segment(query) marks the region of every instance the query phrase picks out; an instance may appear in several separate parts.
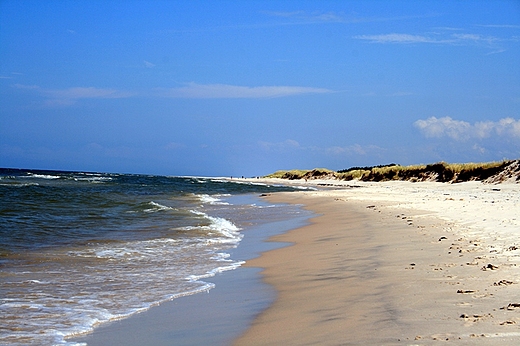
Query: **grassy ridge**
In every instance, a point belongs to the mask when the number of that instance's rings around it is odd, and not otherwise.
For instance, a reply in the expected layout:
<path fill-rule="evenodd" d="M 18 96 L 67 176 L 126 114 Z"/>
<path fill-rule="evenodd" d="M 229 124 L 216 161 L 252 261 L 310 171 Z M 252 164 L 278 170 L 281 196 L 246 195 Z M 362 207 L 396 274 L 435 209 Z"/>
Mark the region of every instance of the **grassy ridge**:
<path fill-rule="evenodd" d="M 281 170 L 264 177 L 267 178 L 272 178 L 291 179 L 289 180 L 298 179 L 310 179 L 320 177 L 322 178 L 327 176 L 330 177 L 337 177 L 337 173 L 333 171 L 323 168 L 316 168 L 312 170 L 289 170 L 287 171 Z"/>
<path fill-rule="evenodd" d="M 435 164 L 402 166 L 397 164 L 367 167 L 356 167 L 344 170 L 336 171 L 325 169 L 278 171 L 265 177 L 267 178 L 300 179 L 309 179 L 330 178 L 344 180 L 379 181 L 401 180 L 416 181 L 458 182 L 487 179 L 497 174 L 505 169 L 505 168 L 514 161 L 502 161 L 498 162 L 476 163 L 452 163 L 440 162 Z"/>

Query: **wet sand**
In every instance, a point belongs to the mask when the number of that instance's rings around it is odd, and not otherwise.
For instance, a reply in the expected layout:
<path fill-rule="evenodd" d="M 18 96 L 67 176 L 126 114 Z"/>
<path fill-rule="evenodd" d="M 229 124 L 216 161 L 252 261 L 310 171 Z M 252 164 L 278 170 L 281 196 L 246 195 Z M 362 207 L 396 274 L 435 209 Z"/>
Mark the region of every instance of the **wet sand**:
<path fill-rule="evenodd" d="M 274 241 L 293 242 L 293 246 L 266 252 L 259 258 L 247 262 L 247 266 L 263 268 L 264 281 L 273 286 L 278 293 L 276 301 L 255 319 L 250 329 L 235 341 L 234 345 L 357 345 L 368 344 L 391 345 L 432 344 L 442 341 L 460 345 L 514 345 L 520 343 L 520 269 L 517 265 L 520 258 L 519 220 L 520 212 L 518 185 L 484 185 L 479 183 L 455 184 L 394 182 L 369 184 L 349 183 L 333 186 L 328 190 L 277 194 L 267 197 L 271 201 L 303 204 L 309 209 L 320 215 L 312 220 L 312 224 L 275 237 Z"/>

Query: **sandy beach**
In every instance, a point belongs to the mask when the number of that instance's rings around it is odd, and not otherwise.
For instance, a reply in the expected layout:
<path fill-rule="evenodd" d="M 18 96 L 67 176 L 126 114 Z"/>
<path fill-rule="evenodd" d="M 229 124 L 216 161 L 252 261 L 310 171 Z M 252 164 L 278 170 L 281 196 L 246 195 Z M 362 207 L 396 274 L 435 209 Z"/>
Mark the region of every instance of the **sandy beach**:
<path fill-rule="evenodd" d="M 318 215 L 310 225 L 273 237 L 273 241 L 292 242 L 291 246 L 267 252 L 260 257 L 247 262 L 247 266 L 263 268 L 264 281 L 274 286 L 278 294 L 274 303 L 257 317 L 250 328 L 236 341 L 234 345 L 263 345 L 288 344 L 292 345 L 431 344 L 442 341 L 463 345 L 511 345 L 520 343 L 520 241 L 518 235 L 520 231 L 520 186 L 516 184 L 484 184 L 477 182 L 454 184 L 426 182 L 414 183 L 400 181 L 371 183 L 354 181 L 342 182 L 333 180 L 295 181 L 279 180 L 281 184 L 319 186 L 320 190 L 268 195 L 268 201 L 301 204 Z"/>

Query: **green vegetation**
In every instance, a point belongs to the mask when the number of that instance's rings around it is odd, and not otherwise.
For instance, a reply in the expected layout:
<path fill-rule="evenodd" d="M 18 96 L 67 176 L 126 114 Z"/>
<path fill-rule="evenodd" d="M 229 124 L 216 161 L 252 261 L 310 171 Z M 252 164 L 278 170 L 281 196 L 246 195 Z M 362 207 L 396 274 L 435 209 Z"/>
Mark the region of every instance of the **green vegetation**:
<path fill-rule="evenodd" d="M 480 180 L 484 180 L 499 173 L 513 161 L 506 161 L 481 163 L 453 163 L 439 162 L 434 164 L 402 166 L 395 164 L 383 165 L 368 167 L 354 167 L 336 172 L 327 169 L 319 168 L 311 170 L 300 170 L 278 171 L 265 177 L 267 178 L 300 179 L 309 179 L 330 178 L 342 180 L 383 181 L 397 180 L 418 181 L 427 181 L 450 182 L 454 183 L 466 181 Z"/>
<path fill-rule="evenodd" d="M 280 170 L 266 176 L 264 177 L 267 178 L 273 178 L 290 179 L 287 177 L 291 176 L 295 176 L 302 177 L 306 173 L 310 171 L 308 170 Z M 296 179 L 301 179 L 299 178 L 293 178 Z"/>
<path fill-rule="evenodd" d="M 347 173 L 351 171 L 369 171 L 375 168 L 382 168 L 389 167 L 400 166 L 392 162 L 392 164 L 382 165 L 375 166 L 357 167 L 353 167 L 346 169 L 336 171 L 339 173 Z"/>
<path fill-rule="evenodd" d="M 330 177 L 336 177 L 336 173 L 328 169 L 322 168 L 316 168 L 312 170 L 289 170 L 287 171 L 283 170 L 277 171 L 269 175 L 265 176 L 265 178 L 277 178 L 293 180 L 298 179 L 314 179 L 321 178 L 325 176 Z"/>

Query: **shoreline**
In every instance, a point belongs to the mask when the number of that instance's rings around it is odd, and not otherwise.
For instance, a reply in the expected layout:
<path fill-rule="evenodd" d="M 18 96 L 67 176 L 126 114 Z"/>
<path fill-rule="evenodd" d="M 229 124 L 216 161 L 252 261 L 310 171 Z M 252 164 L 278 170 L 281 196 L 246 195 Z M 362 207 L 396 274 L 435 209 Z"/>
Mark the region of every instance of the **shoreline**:
<path fill-rule="evenodd" d="M 199 344 L 228 345 L 245 330 L 256 316 L 274 301 L 276 294 L 274 288 L 262 282 L 259 268 L 241 266 L 236 269 L 219 273 L 202 281 L 216 285 L 208 291 L 185 296 L 164 302 L 147 310 L 122 319 L 108 322 L 98 326 L 90 333 L 67 338 L 67 342 L 92 346 L 112 345 L 138 346 L 147 344 L 154 345 L 195 345 Z M 266 251 L 288 245 L 266 241 L 269 237 L 304 225 L 310 217 L 309 213 L 305 212 L 291 218 L 283 217 L 278 220 L 248 226 L 243 229 L 244 237 L 237 247 L 226 252 L 235 260 L 247 261 Z M 231 196 L 237 204 L 248 204 L 252 203 L 270 205 L 254 194 Z"/>
<path fill-rule="evenodd" d="M 500 345 L 520 342 L 520 246 L 518 242 L 520 206 L 519 195 L 520 186 L 516 184 L 487 185 L 475 182 L 455 184 L 395 182 L 380 183 L 326 181 L 295 181 L 291 184 L 305 185 L 334 186 L 330 189 L 272 194 L 266 198 L 272 202 L 297 203 L 319 215 L 311 220 L 312 224 L 275 237 L 270 240 L 290 242 L 295 245 L 266 252 L 259 258 L 247 262 L 246 266 L 263 268 L 264 281 L 274 286 L 278 293 L 277 300 L 254 321 L 252 327 L 236 340 L 234 345 L 300 344 L 428 344 L 442 340 L 462 345 L 471 344 Z"/>

